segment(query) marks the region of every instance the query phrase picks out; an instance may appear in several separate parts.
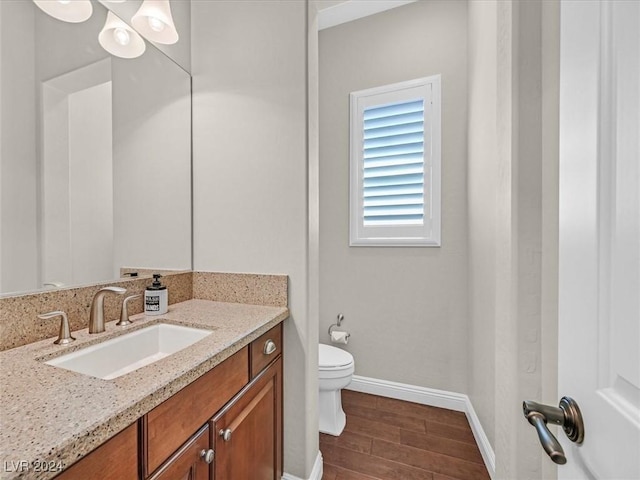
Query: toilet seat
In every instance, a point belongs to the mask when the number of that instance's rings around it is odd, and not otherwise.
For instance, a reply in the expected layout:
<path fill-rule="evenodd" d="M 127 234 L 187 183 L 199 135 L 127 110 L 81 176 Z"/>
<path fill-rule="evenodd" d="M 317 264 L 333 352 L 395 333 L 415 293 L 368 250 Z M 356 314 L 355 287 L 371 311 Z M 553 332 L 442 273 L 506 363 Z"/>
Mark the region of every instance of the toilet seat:
<path fill-rule="evenodd" d="M 323 371 L 344 370 L 348 370 L 353 367 L 354 359 L 352 355 L 344 350 L 330 345 L 320 344 L 319 347 L 319 370 Z"/>

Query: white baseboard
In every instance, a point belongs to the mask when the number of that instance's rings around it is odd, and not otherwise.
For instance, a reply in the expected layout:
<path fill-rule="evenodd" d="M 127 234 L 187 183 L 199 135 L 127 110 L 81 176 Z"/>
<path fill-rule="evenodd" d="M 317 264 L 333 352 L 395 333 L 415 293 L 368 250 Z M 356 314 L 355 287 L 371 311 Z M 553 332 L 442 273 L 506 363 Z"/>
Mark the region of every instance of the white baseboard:
<path fill-rule="evenodd" d="M 321 452 L 319 451 L 316 458 L 309 480 L 321 480 L 323 475 L 323 458 Z"/>
<path fill-rule="evenodd" d="M 403 400 L 426 405 L 444 408 L 451 410 L 465 412 L 468 399 L 466 395 L 457 393 L 421 387 L 389 381 L 354 375 L 351 383 L 346 388 L 350 390 Z"/>
<path fill-rule="evenodd" d="M 488 471 L 492 479 L 495 478 L 496 467 L 495 462 L 495 454 L 493 449 L 469 398 L 465 394 L 467 406 L 465 413 L 469 422 L 476 441 Z"/>
<path fill-rule="evenodd" d="M 323 461 L 322 457 L 321 452 L 318 452 L 311 474 L 308 480 L 321 480 L 323 475 Z M 306 480 L 293 475 L 289 474 L 285 472 L 282 477 L 282 480 Z"/>
<path fill-rule="evenodd" d="M 346 388 L 350 390 L 382 396 L 457 411 L 464 412 L 470 424 L 475 439 L 477 443 L 490 477 L 495 479 L 495 454 L 468 396 L 464 394 L 433 389 L 354 375 L 351 383 Z"/>

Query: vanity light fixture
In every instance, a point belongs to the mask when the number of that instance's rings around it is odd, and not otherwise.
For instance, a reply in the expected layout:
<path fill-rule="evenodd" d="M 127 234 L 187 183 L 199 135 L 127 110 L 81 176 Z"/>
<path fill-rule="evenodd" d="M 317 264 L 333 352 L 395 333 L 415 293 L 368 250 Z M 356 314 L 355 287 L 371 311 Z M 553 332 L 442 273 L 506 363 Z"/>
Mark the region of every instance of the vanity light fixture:
<path fill-rule="evenodd" d="M 146 48 L 146 43 L 140 35 L 122 20 L 109 11 L 107 17 L 105 24 L 98 37 L 100 45 L 108 52 L 117 57 L 129 59 L 138 57 L 142 55 Z"/>
<path fill-rule="evenodd" d="M 63 21 L 71 23 L 80 23 L 85 21 L 91 17 L 93 10 L 93 8 L 90 0 L 33 0 L 36 5 L 43 11 L 54 18 Z"/>
<path fill-rule="evenodd" d="M 145 37 L 150 40 L 162 44 L 175 44 L 179 37 L 172 18 L 170 4 L 169 0 L 144 0 L 141 6 L 131 20 L 133 27 Z"/>

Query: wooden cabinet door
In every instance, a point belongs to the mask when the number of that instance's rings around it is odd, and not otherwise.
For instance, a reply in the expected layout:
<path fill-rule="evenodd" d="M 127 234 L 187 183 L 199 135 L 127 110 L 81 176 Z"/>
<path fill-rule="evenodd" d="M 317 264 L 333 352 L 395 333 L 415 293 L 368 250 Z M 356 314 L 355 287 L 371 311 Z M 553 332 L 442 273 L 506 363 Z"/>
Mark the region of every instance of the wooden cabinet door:
<path fill-rule="evenodd" d="M 216 457 L 214 465 L 214 480 L 279 480 L 282 475 L 282 361 L 281 356 L 258 376 L 228 405 L 212 420 L 212 440 Z"/>
<path fill-rule="evenodd" d="M 207 464 L 201 453 L 209 451 L 210 439 L 209 425 L 207 424 L 202 428 L 182 447 L 166 462 L 159 469 L 149 480 L 209 480 L 210 476 L 210 464 Z"/>

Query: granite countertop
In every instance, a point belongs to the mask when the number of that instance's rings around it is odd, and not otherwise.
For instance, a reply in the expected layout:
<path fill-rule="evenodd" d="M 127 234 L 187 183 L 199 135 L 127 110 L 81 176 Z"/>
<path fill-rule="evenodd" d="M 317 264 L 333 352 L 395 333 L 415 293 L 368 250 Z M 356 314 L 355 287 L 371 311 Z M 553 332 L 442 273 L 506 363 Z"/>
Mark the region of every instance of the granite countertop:
<path fill-rule="evenodd" d="M 87 328 L 73 333 L 76 341 L 66 346 L 53 345 L 53 338 L 9 350 L 0 353 L 0 479 L 44 479 L 54 477 L 59 471 L 46 471 L 48 463 L 69 466 L 177 392 L 265 332 L 288 317 L 288 308 L 217 302 L 205 300 L 190 300 L 170 306 L 167 314 L 156 316 L 132 315 L 133 324 L 125 327 L 115 327 L 115 321 L 106 324 L 106 333 L 89 335 Z M 112 380 L 103 380 L 44 364 L 49 359 L 160 321 L 214 330 L 213 334 L 185 349 L 149 365 Z"/>

